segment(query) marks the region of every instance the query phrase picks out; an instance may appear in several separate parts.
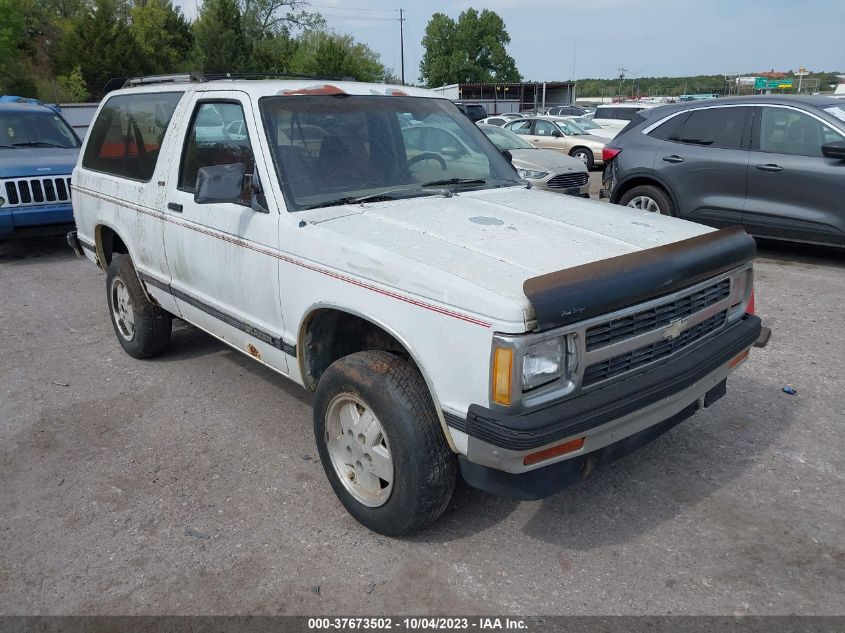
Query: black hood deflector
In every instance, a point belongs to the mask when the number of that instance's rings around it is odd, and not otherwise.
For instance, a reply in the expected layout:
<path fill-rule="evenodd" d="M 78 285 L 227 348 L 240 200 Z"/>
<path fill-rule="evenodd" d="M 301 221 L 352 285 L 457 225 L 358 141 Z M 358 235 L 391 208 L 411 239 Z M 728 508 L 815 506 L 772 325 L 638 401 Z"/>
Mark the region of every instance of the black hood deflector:
<path fill-rule="evenodd" d="M 526 280 L 523 285 L 523 291 L 533 307 L 540 331 L 574 323 L 665 295 L 739 266 L 753 259 L 756 253 L 756 243 L 741 226 L 722 229 L 692 238 L 543 275 Z"/>

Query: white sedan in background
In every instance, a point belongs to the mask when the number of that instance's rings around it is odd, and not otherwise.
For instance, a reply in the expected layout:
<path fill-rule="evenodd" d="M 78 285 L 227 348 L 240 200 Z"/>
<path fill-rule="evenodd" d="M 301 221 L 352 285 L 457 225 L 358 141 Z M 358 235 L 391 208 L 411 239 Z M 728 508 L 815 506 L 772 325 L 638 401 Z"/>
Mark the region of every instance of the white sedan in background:
<path fill-rule="evenodd" d="M 552 150 L 546 150 L 538 148 L 511 132 L 494 125 L 478 124 L 480 128 L 500 151 L 508 150 L 512 157 L 512 163 L 521 177 L 531 182 L 533 187 L 582 197 L 589 198 L 589 175 L 585 164 L 580 160 Z"/>
<path fill-rule="evenodd" d="M 582 116 L 565 116 L 557 118 L 563 118 L 574 123 L 579 127 L 585 130 L 588 134 L 602 138 L 611 139 L 618 135 L 622 128 L 608 127 L 603 127 L 594 122 L 590 119 Z"/>
<path fill-rule="evenodd" d="M 505 114 L 492 115 L 480 120 L 475 123 L 480 124 L 485 124 L 497 126 L 504 126 L 507 122 L 524 117 L 525 116 L 518 113 L 503 113 Z"/>

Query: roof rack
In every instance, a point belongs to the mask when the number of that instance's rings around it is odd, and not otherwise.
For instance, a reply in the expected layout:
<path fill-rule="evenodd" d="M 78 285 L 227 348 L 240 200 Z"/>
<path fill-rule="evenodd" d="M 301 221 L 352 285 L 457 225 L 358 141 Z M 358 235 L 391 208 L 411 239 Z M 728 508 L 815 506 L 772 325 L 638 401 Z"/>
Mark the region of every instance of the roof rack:
<path fill-rule="evenodd" d="M 129 78 L 114 78 L 109 80 L 104 87 L 104 92 L 108 93 L 114 90 L 127 87 L 171 83 L 201 83 L 209 81 L 232 79 L 250 80 L 273 79 L 304 79 L 342 81 L 356 81 L 351 77 L 329 77 L 291 73 L 257 73 L 235 72 L 210 72 L 204 73 L 194 71 L 185 73 L 155 75 Z"/>

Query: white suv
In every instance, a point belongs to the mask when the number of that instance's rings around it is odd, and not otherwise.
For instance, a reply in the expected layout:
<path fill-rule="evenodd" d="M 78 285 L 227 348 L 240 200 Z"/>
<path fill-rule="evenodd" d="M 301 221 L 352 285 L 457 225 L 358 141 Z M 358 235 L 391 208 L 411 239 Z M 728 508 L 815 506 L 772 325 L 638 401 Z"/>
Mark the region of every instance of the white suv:
<path fill-rule="evenodd" d="M 636 102 L 634 103 L 619 103 L 597 106 L 596 110 L 592 118 L 593 122 L 602 127 L 611 129 L 617 134 L 634 119 L 636 113 L 642 110 L 656 107 L 657 104 Z"/>
<path fill-rule="evenodd" d="M 740 230 L 719 231 L 672 218 L 529 189 L 506 158 L 451 102 L 421 89 L 341 82 L 323 84 L 312 80 L 175 83 L 116 90 L 102 102 L 72 177 L 77 231 L 67 237 L 77 251 L 106 271 L 106 298 L 117 339 L 129 355 L 144 359 L 164 352 L 176 315 L 314 392 L 314 432 L 319 455 L 333 489 L 349 512 L 367 527 L 385 534 L 409 533 L 433 521 L 448 504 L 458 471 L 473 486 L 520 498 L 540 498 L 582 477 L 596 465 L 633 449 L 722 396 L 729 372 L 743 360 L 762 328 L 751 311 L 753 240 Z"/>

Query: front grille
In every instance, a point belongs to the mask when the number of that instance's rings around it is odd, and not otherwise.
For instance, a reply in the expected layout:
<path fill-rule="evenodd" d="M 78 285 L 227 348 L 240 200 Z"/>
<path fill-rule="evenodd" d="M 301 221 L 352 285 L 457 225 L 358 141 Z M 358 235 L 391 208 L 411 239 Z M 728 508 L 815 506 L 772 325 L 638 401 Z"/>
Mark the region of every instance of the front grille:
<path fill-rule="evenodd" d="M 555 176 L 547 182 L 547 186 L 551 188 L 569 188 L 580 187 L 586 184 L 589 178 L 588 174 L 584 172 L 577 173 L 568 173 Z"/>
<path fill-rule="evenodd" d="M 8 180 L 4 184 L 6 203 L 3 207 L 55 203 L 70 201 L 70 177 L 63 176 L 59 177 L 48 177 Z"/>
<path fill-rule="evenodd" d="M 728 297 L 730 293 L 730 279 L 726 278 L 707 287 L 657 306 L 589 327 L 586 332 L 585 338 L 586 350 L 591 351 L 664 327 L 674 321 L 685 318 Z"/>
<path fill-rule="evenodd" d="M 588 386 L 614 377 L 670 355 L 690 345 L 722 327 L 725 322 L 727 310 L 723 310 L 714 316 L 691 327 L 674 339 L 665 339 L 643 347 L 594 364 L 586 368 L 582 385 Z"/>

